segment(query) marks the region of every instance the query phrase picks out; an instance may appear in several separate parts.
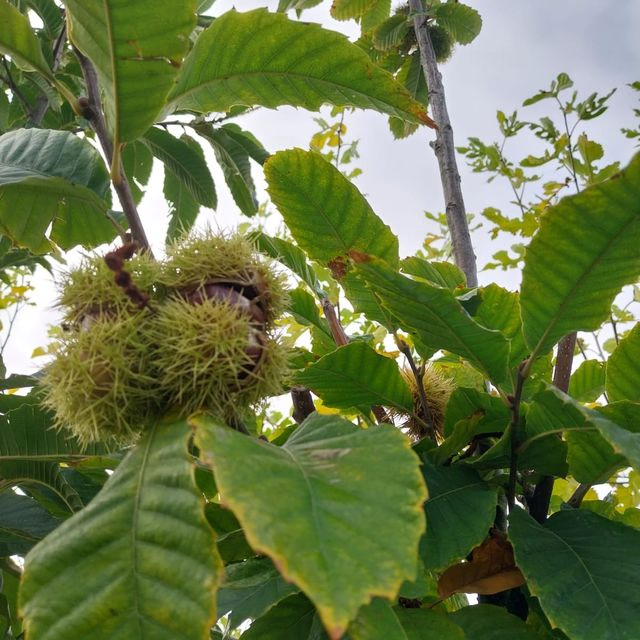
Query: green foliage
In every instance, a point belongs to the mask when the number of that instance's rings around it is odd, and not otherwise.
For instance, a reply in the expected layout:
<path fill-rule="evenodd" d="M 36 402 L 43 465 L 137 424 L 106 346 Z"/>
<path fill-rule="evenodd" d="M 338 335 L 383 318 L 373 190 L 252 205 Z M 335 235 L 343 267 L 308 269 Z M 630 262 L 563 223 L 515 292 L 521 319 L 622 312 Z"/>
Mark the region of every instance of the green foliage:
<path fill-rule="evenodd" d="M 271 14 L 263 9 L 245 13 L 229 12 L 215 21 L 200 37 L 185 62 L 177 83 L 170 96 L 170 106 L 199 112 L 224 111 L 236 105 L 274 107 L 285 104 L 316 110 L 324 103 L 375 109 L 416 123 L 425 122 L 426 114 L 423 108 L 397 87 L 389 75 L 374 65 L 362 51 L 339 34 L 323 30 L 318 25 L 293 22 L 278 14 Z M 287 40 L 287 49 L 282 49 L 278 43 Z"/>
<path fill-rule="evenodd" d="M 106 638 L 419 640 L 426 637 L 460 640 L 637 638 L 639 597 L 640 431 L 638 325 L 640 155 L 623 169 L 587 131 L 589 122 L 605 115 L 613 92 L 579 97 L 566 73 L 522 103 L 540 110 L 536 120 L 498 111 L 499 142 L 470 138 L 462 151 L 474 170 L 507 182 L 517 214 L 491 207 L 469 221 L 495 238 L 510 235 L 514 245 L 496 252 L 487 268 L 523 268 L 519 293 L 491 284 L 467 290 L 461 269 L 445 261 L 449 240 L 445 213 L 426 213 L 432 228 L 420 253 L 400 259 L 398 240 L 355 185 L 359 142 L 348 138 L 349 112 L 364 107 L 389 116 L 393 136 L 404 137 L 427 123 L 428 90 L 413 27 L 424 20 L 440 63 L 477 36 L 483 23 L 475 9 L 455 1 L 430 1 L 417 16 L 387 0 L 338 0 L 325 7 L 336 19 L 359 22 L 359 42 L 293 18 L 320 0 L 280 0 L 276 11 L 218 12 L 211 2 L 66 3 L 63 11 L 53 0 L 0 1 L 0 309 L 9 311 L 8 333 L 31 292 L 29 274 L 75 246 L 90 249 L 128 233 L 146 250 L 135 207 L 149 188 L 154 162 L 164 164 L 163 192 L 169 217 L 166 258 L 157 262 L 149 252 L 117 263 L 129 249 L 84 261 L 63 286 L 64 328 L 54 330 L 61 353 L 34 376 L 9 375 L 0 367 L 0 635 L 35 640 Z M 268 150 L 236 120 L 251 109 L 287 105 L 315 110 L 326 104 L 334 107 L 318 117 L 309 149 Z M 214 158 L 244 224 L 241 235 L 187 237 L 202 207 L 217 207 Z M 576 344 L 585 361 L 572 367 L 572 345 L 563 337 L 582 330 Z M 259 171 L 264 171 L 271 203 L 258 202 Z M 479 593 L 494 603 L 470 606 L 462 592 Z M 519 160 L 508 155 L 515 138 L 528 150 Z M 261 403 L 287 390 L 294 402 Z M 298 281 L 290 296 L 283 291 L 288 278 Z M 622 129 L 628 138 L 638 138 L 634 125 Z"/>
<path fill-rule="evenodd" d="M 623 285 L 634 282 L 640 274 L 640 256 L 637 250 L 640 240 L 640 156 L 636 156 L 629 166 L 613 180 L 593 187 L 580 194 L 565 199 L 542 218 L 539 231 L 528 247 L 523 276 L 521 302 L 524 335 L 528 345 L 535 355 L 544 354 L 564 335 L 576 330 L 595 330 L 608 317 L 611 304 Z"/>
<path fill-rule="evenodd" d="M 353 342 L 323 357 L 295 376 L 295 382 L 306 386 L 322 399 L 325 405 L 346 410 L 351 408 L 364 407 L 375 404 L 392 407 L 411 412 L 413 408 L 411 393 L 394 360 L 378 354 L 363 342 Z"/>
<path fill-rule="evenodd" d="M 46 236 L 49 230 L 49 239 L 64 249 L 70 249 L 79 244 L 89 249 L 115 238 L 115 229 L 109 220 L 108 207 L 104 199 L 108 188 L 108 175 L 96 150 L 87 142 L 68 132 L 30 129 L 22 129 L 0 136 L 0 227 L 5 235 L 18 245 L 39 253 L 46 253 L 51 247 Z"/>
<path fill-rule="evenodd" d="M 56 638 L 63 626 L 79 639 L 89 633 L 98 638 L 154 636 L 165 639 L 180 634 L 190 638 L 203 637 L 215 616 L 210 591 L 218 583 L 221 565 L 203 510 L 203 500 L 193 485 L 193 464 L 187 453 L 188 427 L 184 422 L 166 422 L 155 426 L 123 462 L 105 485 L 99 496 L 89 506 L 55 530 L 28 558 L 20 597 L 29 637 Z M 52 601 L 53 591 L 61 595 Z"/>
<path fill-rule="evenodd" d="M 570 638 L 598 639 L 620 637 L 632 638 L 640 633 L 640 621 L 632 612 L 639 602 L 640 586 L 637 546 L 640 542 L 640 532 L 584 510 L 563 511 L 553 515 L 543 527 L 520 509 L 515 509 L 510 518 L 510 537 L 513 543 L 517 562 L 527 579 L 532 595 L 537 597 L 551 624 L 564 630 Z M 620 553 L 625 559 L 624 563 L 617 562 Z M 616 540 L 614 545 L 602 542 Z M 624 590 L 618 587 L 624 583 Z"/>
<path fill-rule="evenodd" d="M 424 525 L 421 506 L 426 494 L 419 474 L 418 461 L 400 432 L 388 426 L 364 431 L 340 417 L 312 416 L 280 447 L 249 439 L 207 419 L 194 419 L 197 429 L 196 442 L 214 468 L 218 487 L 237 516 L 254 548 L 272 557 L 285 577 L 299 585 L 314 603 L 330 635 L 338 638 L 363 605 L 374 595 L 393 597 L 403 580 L 413 578 L 415 569 L 415 549 Z M 369 457 L 373 448 L 389 463 L 378 467 Z"/>
<path fill-rule="evenodd" d="M 189 36 L 195 25 L 195 0 L 184 1 L 178 6 L 170 2 L 162 3 L 145 1 L 130 5 L 111 2 L 89 4 L 76 0 L 68 0 L 65 4 L 68 20 L 69 38 L 78 49 L 92 61 L 105 94 L 104 109 L 107 122 L 112 132 L 114 146 L 140 137 L 156 119 L 174 82 L 189 43 Z M 151 12 L 154 16 L 153 20 L 145 19 Z"/>

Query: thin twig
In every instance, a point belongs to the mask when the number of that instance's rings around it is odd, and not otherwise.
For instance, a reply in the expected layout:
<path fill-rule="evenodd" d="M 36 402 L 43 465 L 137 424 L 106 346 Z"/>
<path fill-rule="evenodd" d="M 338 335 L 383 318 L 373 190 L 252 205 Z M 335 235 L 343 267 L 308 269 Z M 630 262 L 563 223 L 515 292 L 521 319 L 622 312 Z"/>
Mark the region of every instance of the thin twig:
<path fill-rule="evenodd" d="M 580 193 L 580 188 L 577 176 L 572 146 L 572 130 L 569 129 L 568 123 L 567 114 L 559 98 L 556 96 L 556 100 L 560 108 L 562 114 L 565 127 L 565 131 L 567 136 L 567 148 L 571 166 L 570 169 L 574 182 L 576 188 L 576 192 Z"/>
<path fill-rule="evenodd" d="M 610 316 L 610 321 L 612 328 L 616 344 L 619 344 L 619 335 L 617 331 L 617 324 L 611 313 Z"/>
<path fill-rule="evenodd" d="M 3 56 L 2 60 L 4 68 L 6 73 L 6 77 L 0 75 L 0 78 L 15 95 L 18 99 L 21 104 L 24 111 L 28 115 L 30 114 L 31 108 L 29 103 L 13 80 L 8 64 L 5 58 Z"/>
<path fill-rule="evenodd" d="M 435 143 L 432 144 L 439 166 L 445 201 L 445 210 L 452 241 L 452 249 L 455 262 L 465 274 L 468 287 L 477 287 L 477 273 L 476 260 L 471 241 L 455 154 L 453 131 L 449 118 L 441 75 L 438 68 L 421 0 L 409 0 L 409 5 L 413 18 L 414 28 L 420 52 L 422 67 L 427 84 L 432 115 L 437 126 Z"/>
<path fill-rule="evenodd" d="M 342 326 L 334 306 L 326 296 L 321 302 L 324 314 L 335 342 L 339 346 L 344 346 L 349 343 L 349 339 Z M 386 412 L 383 407 L 375 405 L 370 408 L 379 422 L 392 423 L 391 419 Z"/>
<path fill-rule="evenodd" d="M 507 496 L 509 511 L 511 512 L 515 505 L 515 499 L 517 484 L 517 469 L 518 451 L 520 435 L 520 407 L 525 379 L 528 368 L 528 361 L 524 360 L 520 365 L 518 369 L 516 387 L 514 396 L 510 398 L 511 422 L 511 442 L 509 482 Z"/>
<path fill-rule="evenodd" d="M 419 398 L 422 406 L 425 419 L 420 419 L 428 428 L 429 435 L 431 439 L 435 439 L 435 431 L 433 425 L 433 421 L 429 420 L 430 414 L 428 402 L 423 382 L 423 377 L 413 358 L 409 345 L 401 338 L 396 335 L 396 343 L 400 351 L 406 358 L 415 380 Z"/>
<path fill-rule="evenodd" d="M 577 338 L 577 331 L 564 337 L 558 344 L 556 359 L 556 364 L 553 379 L 553 383 L 557 388 L 566 393 L 568 391 L 572 369 L 575 349 Z"/>
<path fill-rule="evenodd" d="M 58 36 L 55 41 L 53 48 L 53 61 L 51 70 L 55 74 L 60 66 L 65 48 L 66 38 L 66 23 L 63 22 L 63 25 Z M 42 94 L 38 99 L 32 111 L 30 118 L 30 122 L 35 126 L 39 126 L 50 105 L 49 100 L 46 94 Z"/>
<path fill-rule="evenodd" d="M 593 485 L 581 483 L 576 489 L 572 495 L 567 502 L 568 505 L 574 508 L 579 508 L 584 498 Z"/>
<path fill-rule="evenodd" d="M 74 49 L 80 63 L 88 93 L 87 103 L 84 107 L 84 116 L 91 124 L 95 131 L 109 166 L 111 166 L 114 152 L 113 143 L 108 133 L 101 103 L 97 75 L 91 61 L 78 50 Z M 148 239 L 138 213 L 128 179 L 120 162 L 118 179 L 113 181 L 113 185 L 123 209 L 124 214 L 128 221 L 132 236 L 142 250 L 153 256 Z"/>

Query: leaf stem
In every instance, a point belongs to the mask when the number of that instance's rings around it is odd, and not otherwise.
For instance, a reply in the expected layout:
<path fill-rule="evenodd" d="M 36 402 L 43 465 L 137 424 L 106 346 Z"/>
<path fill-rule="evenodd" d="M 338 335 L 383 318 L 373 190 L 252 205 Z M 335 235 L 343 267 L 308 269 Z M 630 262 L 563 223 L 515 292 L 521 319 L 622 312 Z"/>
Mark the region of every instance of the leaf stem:
<path fill-rule="evenodd" d="M 435 432 L 432 421 L 427 421 L 429 417 L 430 412 L 423 381 L 423 376 L 414 361 L 409 345 L 399 336 L 395 335 L 396 343 L 400 351 L 405 357 L 414 376 L 419 397 L 423 410 L 423 415 L 427 420 L 421 418 L 421 422 L 427 426 L 430 438 L 435 441 Z"/>
<path fill-rule="evenodd" d="M 581 483 L 576 489 L 572 495 L 567 501 L 568 505 L 574 508 L 579 508 L 583 500 L 590 489 L 591 489 L 592 485 L 590 484 Z"/>
<path fill-rule="evenodd" d="M 468 287 L 476 287 L 478 283 L 476 261 L 470 235 L 455 154 L 453 131 L 448 114 L 444 89 L 427 25 L 427 20 L 421 0 L 409 0 L 409 6 L 413 19 L 414 28 L 420 52 L 423 73 L 428 85 L 429 101 L 432 111 L 433 118 L 437 126 L 435 143 L 431 144 L 438 162 L 444 194 L 447 223 L 450 230 L 454 260 L 464 273 Z"/>
<path fill-rule="evenodd" d="M 333 339 L 338 346 L 343 346 L 349 344 L 349 339 L 344 330 L 336 313 L 335 307 L 334 306 L 327 297 L 324 297 L 321 302 L 324 314 L 327 320 Z"/>

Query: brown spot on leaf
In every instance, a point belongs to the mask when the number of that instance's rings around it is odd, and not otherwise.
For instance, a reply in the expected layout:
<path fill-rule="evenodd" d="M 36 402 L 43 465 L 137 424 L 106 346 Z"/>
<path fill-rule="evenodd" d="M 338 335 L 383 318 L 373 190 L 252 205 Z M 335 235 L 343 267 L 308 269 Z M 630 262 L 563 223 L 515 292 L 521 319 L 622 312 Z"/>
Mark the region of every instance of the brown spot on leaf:
<path fill-rule="evenodd" d="M 370 255 L 355 249 L 351 249 L 348 254 L 352 261 L 356 263 L 367 263 L 371 261 L 371 257 Z"/>
<path fill-rule="evenodd" d="M 337 280 L 341 280 L 346 276 L 347 272 L 347 265 L 346 261 L 343 257 L 339 256 L 329 261 L 327 265 L 330 270 L 333 277 Z"/>

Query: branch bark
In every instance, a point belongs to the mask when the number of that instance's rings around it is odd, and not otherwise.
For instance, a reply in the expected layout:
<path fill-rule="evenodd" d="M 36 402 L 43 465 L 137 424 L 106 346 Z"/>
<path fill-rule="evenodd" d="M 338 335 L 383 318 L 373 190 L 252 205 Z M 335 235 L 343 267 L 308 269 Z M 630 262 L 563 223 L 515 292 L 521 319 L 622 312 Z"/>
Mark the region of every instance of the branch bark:
<path fill-rule="evenodd" d="M 80 64 L 87 89 L 87 103 L 82 105 L 84 118 L 90 121 L 102 148 L 109 167 L 112 163 L 114 151 L 113 144 L 108 132 L 101 104 L 98 80 L 95 70 L 90 60 L 78 50 L 74 49 Z M 128 180 L 121 163 L 120 163 L 118 179 L 113 181 L 113 185 L 123 209 L 124 214 L 128 221 L 132 238 L 142 250 L 153 256 L 150 245 L 138 213 Z"/>
<path fill-rule="evenodd" d="M 575 332 L 564 337 L 558 344 L 555 368 L 553 378 L 553 385 L 565 393 L 568 391 L 572 369 L 574 352 L 578 334 Z M 543 524 L 547 518 L 554 482 L 554 476 L 542 476 L 536 485 L 532 496 L 528 501 L 529 514 L 540 523 Z"/>
<path fill-rule="evenodd" d="M 444 194 L 447 222 L 451 236 L 454 261 L 461 269 L 466 276 L 467 286 L 476 287 L 478 283 L 476 261 L 470 235 L 455 154 L 453 131 L 449 118 L 441 75 L 438 69 L 434 50 L 428 31 L 426 18 L 421 0 L 409 0 L 410 11 L 413 15 L 414 27 L 420 52 L 423 71 L 428 87 L 431 114 L 437 125 L 436 140 L 432 145 L 438 162 Z"/>

